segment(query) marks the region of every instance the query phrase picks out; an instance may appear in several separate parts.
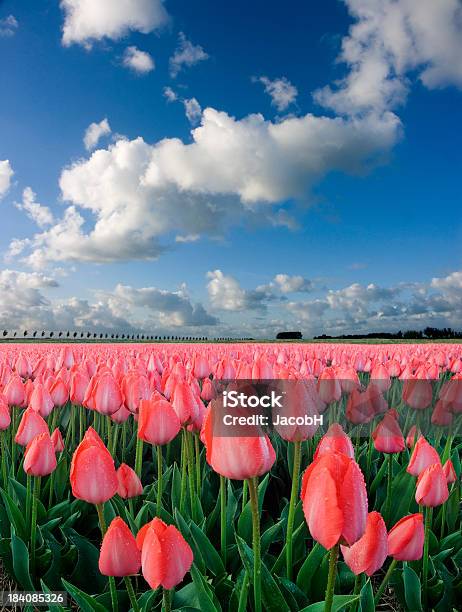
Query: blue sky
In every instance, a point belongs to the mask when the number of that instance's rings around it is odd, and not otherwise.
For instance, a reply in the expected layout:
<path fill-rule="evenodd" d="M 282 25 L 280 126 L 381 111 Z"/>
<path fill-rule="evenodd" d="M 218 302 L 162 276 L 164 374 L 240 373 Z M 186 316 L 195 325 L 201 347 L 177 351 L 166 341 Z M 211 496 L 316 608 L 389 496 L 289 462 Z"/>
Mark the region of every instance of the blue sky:
<path fill-rule="evenodd" d="M 460 197 L 461 152 L 458 135 L 462 117 L 462 4 L 457 0 L 430 2 L 345 0 L 319 3 L 285 2 L 184 3 L 172 0 L 102 0 L 99 12 L 91 0 L 5 2 L 0 2 L 0 190 L 2 215 L 0 287 L 0 326 L 11 328 L 126 330 L 196 334 L 271 336 L 280 328 L 300 328 L 307 334 L 421 328 L 428 324 L 462 326 L 462 297 Z"/>

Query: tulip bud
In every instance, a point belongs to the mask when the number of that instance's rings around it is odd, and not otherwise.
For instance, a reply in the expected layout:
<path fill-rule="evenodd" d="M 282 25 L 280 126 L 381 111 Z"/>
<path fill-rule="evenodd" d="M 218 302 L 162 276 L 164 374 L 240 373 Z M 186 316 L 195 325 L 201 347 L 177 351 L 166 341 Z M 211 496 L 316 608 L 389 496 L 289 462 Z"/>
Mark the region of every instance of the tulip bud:
<path fill-rule="evenodd" d="M 354 459 L 354 448 L 350 438 L 344 431 L 341 425 L 337 423 L 333 423 L 329 428 L 324 436 L 320 440 L 314 454 L 314 460 L 326 453 L 334 451 L 342 453 L 348 457 Z"/>
<path fill-rule="evenodd" d="M 456 473 L 452 462 L 451 459 L 448 459 L 443 466 L 443 470 L 446 477 L 446 480 L 448 484 L 450 484 L 456 482 L 457 478 L 457 474 Z"/>
<path fill-rule="evenodd" d="M 103 539 L 100 552 L 99 561 L 99 569 L 101 573 L 106 576 L 122 577 L 137 574 L 141 566 L 141 554 L 138 548 L 134 537 L 128 526 L 120 517 L 115 517 L 111 523 Z"/>
<path fill-rule="evenodd" d="M 380 513 L 373 511 L 367 515 L 366 529 L 363 536 L 350 547 L 341 545 L 341 549 L 345 562 L 354 574 L 358 575 L 363 572 L 370 576 L 381 568 L 388 554 L 388 547 L 387 530 L 383 519 Z"/>
<path fill-rule="evenodd" d="M 419 474 L 429 466 L 435 463 L 440 463 L 440 458 L 437 452 L 427 441 L 423 436 L 421 436 L 416 443 L 406 471 L 414 476 L 419 476 Z"/>
<path fill-rule="evenodd" d="M 419 513 L 404 517 L 395 524 L 388 535 L 388 554 L 398 561 L 410 561 L 419 560 L 423 555 L 424 536 L 423 515 Z"/>
<path fill-rule="evenodd" d="M 201 438 L 206 447 L 206 460 L 215 472 L 231 479 L 242 480 L 262 475 L 270 470 L 276 458 L 275 452 L 267 435 L 263 434 L 262 430 L 257 427 L 254 428 L 255 435 L 234 436 L 214 435 L 214 415 L 212 402 L 208 408 L 201 434 Z M 246 434 L 253 433 L 252 426 L 245 426 Z"/>
<path fill-rule="evenodd" d="M 154 445 L 163 445 L 168 443 L 174 439 L 181 429 L 181 425 L 177 415 L 169 401 L 163 400 L 152 401 L 150 400 L 141 400 L 139 409 L 138 430 L 138 437 L 147 442 Z"/>
<path fill-rule="evenodd" d="M 60 431 L 57 427 L 53 432 L 51 436 L 51 440 L 52 440 L 55 452 L 55 453 L 62 452 L 64 449 L 64 442 Z"/>
<path fill-rule="evenodd" d="M 10 426 L 11 418 L 8 404 L 4 395 L 0 393 L 0 431 L 6 430 Z"/>
<path fill-rule="evenodd" d="M 405 448 L 405 442 L 397 419 L 391 411 L 384 415 L 384 417 L 374 430 L 372 434 L 375 449 L 379 452 L 388 453 L 397 453 L 403 451 Z"/>
<path fill-rule="evenodd" d="M 53 443 L 47 430 L 47 432 L 38 435 L 27 445 L 24 457 L 23 468 L 26 473 L 36 477 L 49 475 L 55 469 L 57 464 Z"/>
<path fill-rule="evenodd" d="M 112 457 L 102 441 L 93 429 L 89 427 L 84 438 L 75 451 L 72 459 L 70 471 L 70 479 L 73 496 L 93 504 L 99 504 L 108 500 L 116 494 L 118 487 L 118 481 Z"/>
<path fill-rule="evenodd" d="M 152 589 L 156 589 L 160 586 L 168 590 L 182 582 L 186 573 L 191 567 L 193 560 L 193 554 L 189 545 L 174 525 L 167 526 L 162 520 L 155 518 L 144 532 L 144 537 L 137 541 L 142 544 L 141 556 L 142 574 Z"/>
<path fill-rule="evenodd" d="M 118 488 L 117 492 L 121 498 L 127 499 L 138 496 L 143 493 L 143 487 L 139 478 L 133 469 L 124 463 L 123 462 L 117 470 Z"/>
<path fill-rule="evenodd" d="M 28 407 L 23 413 L 15 438 L 16 443 L 22 446 L 27 446 L 31 440 L 38 435 L 44 433 L 50 433 L 46 422 L 40 415 L 32 409 Z"/>
<path fill-rule="evenodd" d="M 435 507 L 442 504 L 447 500 L 449 495 L 446 477 L 440 462 L 429 466 L 423 471 L 420 474 L 417 481 L 417 485 L 415 497 L 417 504 L 428 507 Z"/>
<path fill-rule="evenodd" d="M 346 455 L 340 452 L 330 451 L 321 455 L 308 467 L 303 476 L 301 495 L 305 517 L 312 537 L 328 550 L 340 542 L 350 546 L 362 537 L 365 531 L 368 509 L 366 486 L 363 475 L 357 463 Z"/>

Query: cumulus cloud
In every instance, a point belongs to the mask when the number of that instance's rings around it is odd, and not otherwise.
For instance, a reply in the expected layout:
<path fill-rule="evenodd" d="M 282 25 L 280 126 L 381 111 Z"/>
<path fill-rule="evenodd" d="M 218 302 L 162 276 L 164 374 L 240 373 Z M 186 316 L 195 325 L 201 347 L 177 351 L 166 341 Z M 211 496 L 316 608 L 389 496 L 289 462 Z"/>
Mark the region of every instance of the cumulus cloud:
<path fill-rule="evenodd" d="M 462 86 L 462 5 L 459 0 L 421 0 L 417 3 L 412 0 L 344 0 L 354 21 L 347 36 L 343 39 L 339 61 L 345 63 L 349 69 L 347 76 L 334 87 L 328 86 L 316 92 L 315 97 L 318 102 L 339 112 L 349 114 L 373 109 L 377 111 L 391 108 L 403 102 L 408 92 L 410 76 L 415 72 L 426 87 L 435 88 L 449 85 Z"/>
<path fill-rule="evenodd" d="M 15 204 L 18 209 L 25 211 L 27 215 L 35 224 L 41 228 L 53 224 L 54 220 L 53 215 L 48 207 L 42 205 L 36 201 L 36 195 L 30 187 L 26 187 L 23 191 L 22 198 L 22 202 Z"/>
<path fill-rule="evenodd" d="M 221 270 L 217 269 L 207 273 L 208 282 L 207 289 L 210 302 L 214 309 L 228 311 L 237 312 L 247 310 L 258 310 L 265 311 L 269 302 L 275 299 L 271 289 L 266 286 L 261 286 L 251 290 L 242 288 L 238 281 L 233 276 L 225 275 Z"/>
<path fill-rule="evenodd" d="M 285 274 L 277 274 L 274 278 L 274 283 L 282 293 L 305 292 L 310 292 L 313 288 L 313 284 L 310 280 L 303 277 L 299 275 L 292 276 Z"/>
<path fill-rule="evenodd" d="M 285 77 L 277 78 L 272 80 L 265 76 L 253 79 L 264 85 L 265 92 L 271 97 L 271 102 L 280 112 L 286 110 L 291 104 L 295 102 L 298 94 L 297 88 Z"/>
<path fill-rule="evenodd" d="M 293 198 L 305 197 L 314 183 L 333 170 L 355 173 L 372 164 L 392 146 L 400 136 L 400 121 L 393 113 L 346 119 L 314 116 L 290 117 L 278 123 L 267 121 L 259 113 L 239 119 L 211 108 L 203 110 L 201 125 L 192 130 L 192 143 L 185 143 L 176 138 L 165 138 L 151 145 L 140 138 L 132 140 L 120 139 L 107 148 L 94 151 L 88 159 L 79 160 L 63 171 L 60 178 L 62 198 L 70 204 L 61 220 L 44 233 L 38 234 L 31 240 L 32 260 L 62 261 L 66 260 L 103 261 L 156 258 L 166 246 L 162 240 L 173 232 L 180 235 L 195 234 L 216 236 L 247 214 L 254 214 L 264 206 L 273 213 L 272 206 Z"/>
<path fill-rule="evenodd" d="M 59 330 L 77 330 L 105 332 L 137 332 L 160 333 L 180 329 L 190 333 L 203 333 L 219 323 L 216 317 L 208 313 L 201 303 L 192 303 L 184 287 L 172 292 L 152 287 L 137 288 L 120 284 L 115 287 L 113 291 L 97 292 L 94 300 L 71 297 L 60 299 L 51 296 L 47 293 L 59 286 L 56 280 L 41 273 L 29 273 L 6 269 L 0 272 L 0 326 L 6 329 L 25 329 L 32 331 L 36 329 Z"/>
<path fill-rule="evenodd" d="M 129 305 L 133 308 L 145 308 L 157 317 L 159 324 L 163 326 L 184 327 L 212 326 L 217 324 L 218 320 L 217 318 L 207 313 L 202 304 L 192 304 L 189 297 L 184 289 L 174 292 L 163 290 L 153 287 L 149 287 L 138 289 L 120 284 L 115 288 L 113 299 L 119 300 L 125 305 Z"/>
<path fill-rule="evenodd" d="M 191 67 L 202 61 L 207 60 L 209 56 L 200 45 L 195 45 L 187 39 L 184 33 L 180 32 L 178 41 L 178 45 L 174 53 L 169 60 L 170 74 L 172 78 L 176 78 L 180 71 L 187 67 Z"/>
<path fill-rule="evenodd" d="M 178 97 L 176 93 L 171 87 L 167 86 L 163 88 L 163 94 L 165 98 L 166 98 L 168 102 L 173 102 L 177 101 Z"/>
<path fill-rule="evenodd" d="M 10 187 L 11 182 L 11 178 L 14 173 L 9 161 L 10 160 L 4 160 L 0 162 L 0 199 L 5 196 L 8 191 Z"/>
<path fill-rule="evenodd" d="M 126 35 L 131 31 L 135 31 L 147 34 L 164 26 L 168 20 L 168 15 L 162 0 L 61 0 L 60 5 L 64 13 L 64 19 L 62 41 L 64 45 L 68 46 L 75 43 L 90 48 L 94 42 L 105 38 L 117 40 Z"/>
<path fill-rule="evenodd" d="M 18 23 L 15 17 L 11 14 L 1 19 L 0 20 L 0 37 L 8 37 L 13 36 L 16 32 L 18 27 Z"/>
<path fill-rule="evenodd" d="M 186 116 L 189 121 L 193 126 L 199 123 L 202 115 L 202 110 L 200 105 L 196 98 L 192 97 L 194 98 L 188 99 L 184 99 L 183 102 Z"/>
<path fill-rule="evenodd" d="M 110 134 L 111 133 L 111 129 L 107 118 L 104 119 L 98 123 L 94 122 L 89 125 L 85 132 L 83 140 L 86 150 L 89 151 L 93 150 L 98 144 L 101 138 Z"/>
<path fill-rule="evenodd" d="M 135 46 L 130 46 L 125 49 L 123 60 L 123 65 L 128 68 L 139 74 L 145 74 L 154 70 L 155 66 L 154 60 L 149 53 L 140 50 Z"/>

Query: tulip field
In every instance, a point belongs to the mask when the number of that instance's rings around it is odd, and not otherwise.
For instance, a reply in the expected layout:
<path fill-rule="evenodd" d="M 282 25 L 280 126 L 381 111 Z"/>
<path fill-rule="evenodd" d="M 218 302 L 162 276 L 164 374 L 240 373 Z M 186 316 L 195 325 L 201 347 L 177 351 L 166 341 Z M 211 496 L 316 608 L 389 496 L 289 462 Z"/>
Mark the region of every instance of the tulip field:
<path fill-rule="evenodd" d="M 426 610 L 444 612 L 462 609 L 461 453 L 462 443 L 462 344 L 256 344 L 35 344 L 0 345 L 0 587 L 3 609 L 110 611 L 288 612 Z M 227 400 L 243 390 L 256 396 L 264 389 L 272 403 L 270 422 L 249 423 L 244 407 L 228 408 L 230 427 L 225 432 L 218 422 Z M 236 425 L 239 415 L 245 419 L 245 430 Z M 276 408 L 285 401 L 283 413 Z"/>

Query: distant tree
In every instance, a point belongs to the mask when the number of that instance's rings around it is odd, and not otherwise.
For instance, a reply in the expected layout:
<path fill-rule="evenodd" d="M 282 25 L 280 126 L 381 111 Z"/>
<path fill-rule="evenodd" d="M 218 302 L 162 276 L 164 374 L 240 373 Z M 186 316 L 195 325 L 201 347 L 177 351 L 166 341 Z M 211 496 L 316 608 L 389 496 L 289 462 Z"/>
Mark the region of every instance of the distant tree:
<path fill-rule="evenodd" d="M 78 334 L 79 333 L 75 331 L 73 334 L 73 337 L 76 338 Z"/>
<path fill-rule="evenodd" d="M 54 333 L 52 330 L 49 335 L 51 339 L 54 335 Z"/>
<path fill-rule="evenodd" d="M 69 339 L 70 335 L 70 331 L 68 330 L 66 334 L 66 338 L 67 336 Z"/>
<path fill-rule="evenodd" d="M 36 331 L 33 332 L 33 337 L 35 338 L 38 332 Z"/>
<path fill-rule="evenodd" d="M 281 340 L 298 340 L 302 339 L 302 333 L 299 331 L 287 331 L 285 332 L 279 332 L 276 337 L 276 339 Z"/>
<path fill-rule="evenodd" d="M 28 334 L 28 332 L 26 329 L 24 332 L 24 336 L 25 338 Z"/>
<path fill-rule="evenodd" d="M 7 336 L 8 335 L 8 331 L 6 330 L 3 331 L 3 336 Z"/>
<path fill-rule="evenodd" d="M 62 337 L 63 333 L 61 330 L 58 335 L 58 337 Z"/>

